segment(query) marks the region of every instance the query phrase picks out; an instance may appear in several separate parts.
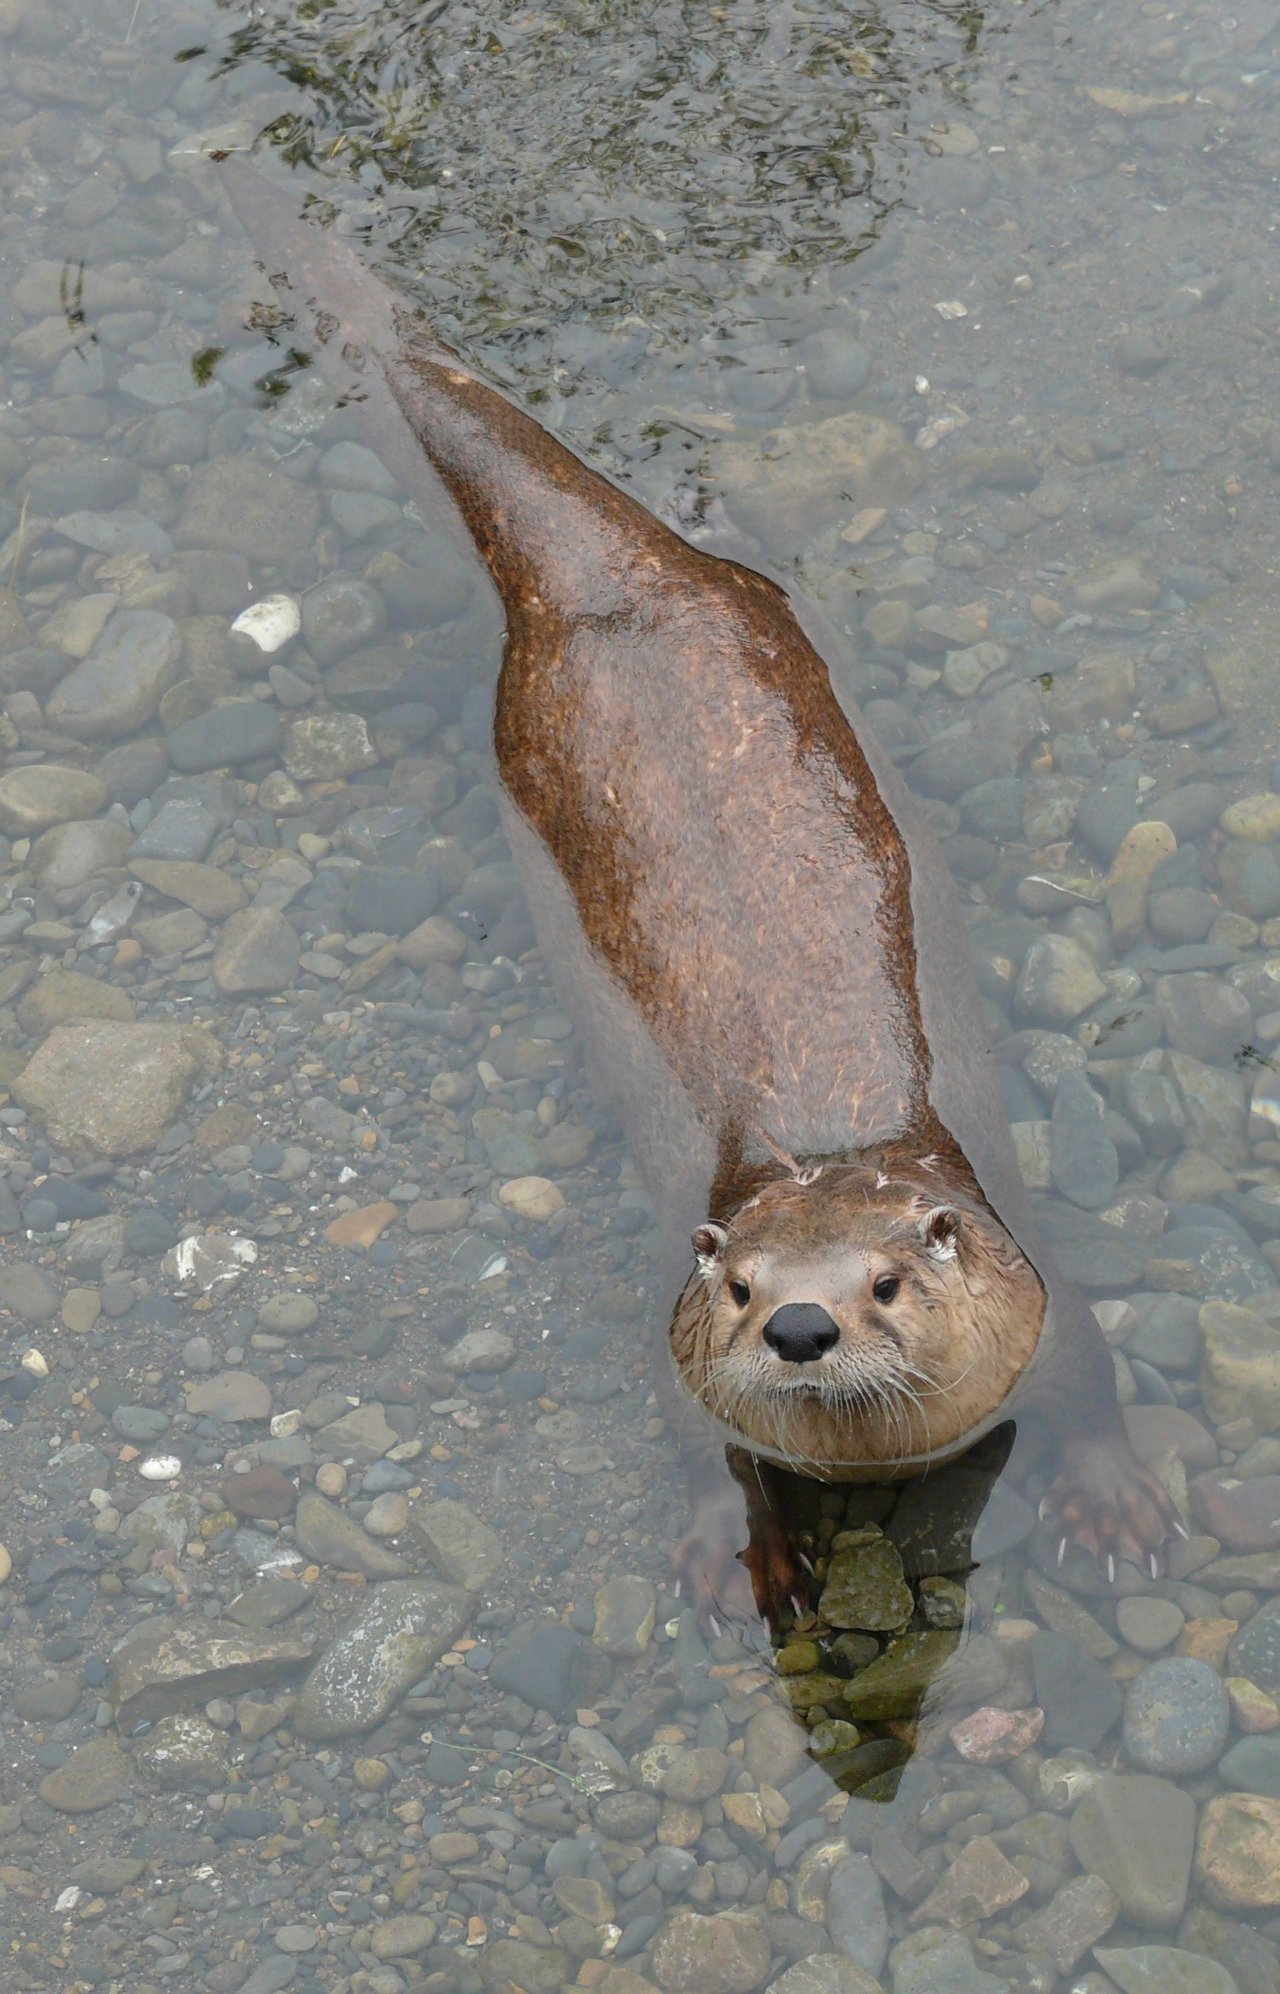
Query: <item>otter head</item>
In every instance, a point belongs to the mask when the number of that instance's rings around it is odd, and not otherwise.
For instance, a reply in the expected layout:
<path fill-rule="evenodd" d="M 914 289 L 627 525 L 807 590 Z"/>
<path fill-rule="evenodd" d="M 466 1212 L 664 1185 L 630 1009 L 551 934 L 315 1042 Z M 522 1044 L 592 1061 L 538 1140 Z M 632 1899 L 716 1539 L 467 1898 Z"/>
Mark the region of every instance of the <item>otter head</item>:
<path fill-rule="evenodd" d="M 723 1224 L 708 1220 L 692 1234 L 696 1263 L 672 1325 L 672 1354 L 684 1383 L 704 1407 L 744 1440 L 815 1471 L 891 1465 L 946 1450 L 998 1411 L 1036 1344 L 1045 1308 L 1044 1288 L 1030 1263 L 990 1213 L 963 1194 L 950 1197 L 933 1176 L 890 1178 L 858 1165 L 772 1182 Z"/>

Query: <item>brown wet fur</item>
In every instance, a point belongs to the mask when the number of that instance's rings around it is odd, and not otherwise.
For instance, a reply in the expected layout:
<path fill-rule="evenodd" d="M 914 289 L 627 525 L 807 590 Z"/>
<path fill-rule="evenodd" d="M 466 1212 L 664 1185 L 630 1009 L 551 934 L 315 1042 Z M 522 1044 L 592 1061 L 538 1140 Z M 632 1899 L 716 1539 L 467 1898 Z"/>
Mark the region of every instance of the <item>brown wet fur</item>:
<path fill-rule="evenodd" d="M 288 304 L 315 331 L 319 366 L 363 409 L 371 439 L 410 490 L 422 489 L 424 455 L 451 495 L 501 594 L 508 628 L 493 730 L 510 834 L 548 962 L 581 1026 L 595 1073 L 615 1086 L 632 1147 L 661 1213 L 689 1225 L 707 1214 L 773 1256 L 776 1293 L 831 1302 L 845 1351 L 865 1355 L 893 1336 L 895 1315 L 866 1301 L 866 1268 L 895 1253 L 911 1279 L 898 1311 L 899 1356 L 919 1355 L 930 1393 L 916 1404 L 889 1387 L 860 1406 L 817 1395 L 789 1429 L 818 1469 L 883 1468 L 900 1455 L 934 1451 L 998 1408 L 1037 1349 L 1047 1279 L 1055 1306 L 1055 1350 L 1037 1369 L 1040 1409 L 1059 1434 L 1062 1462 L 1048 1499 L 1055 1517 L 1098 1555 L 1147 1556 L 1170 1519 L 1165 1495 L 1133 1458 L 1119 1417 L 1109 1356 L 1088 1307 L 1029 1245 L 1008 1138 L 942 856 L 920 827 L 905 835 L 911 807 L 891 771 L 869 761 L 783 591 L 750 568 L 695 550 L 458 362 L 424 321 L 363 270 L 344 243 L 298 220 L 298 201 L 232 160 L 224 170 L 228 192 Z M 717 1289 L 696 1269 L 675 1314 L 673 1352 L 693 1404 L 729 1334 Z M 750 1560 L 759 1604 L 776 1617 L 789 1560 L 757 1502 Z M 921 1200 L 960 1212 L 956 1260 L 931 1265 L 911 1239 Z M 778 1418 L 763 1390 L 732 1405 L 734 1433 L 748 1446 L 777 1440 Z M 706 1441 L 692 1444 L 697 1501 L 705 1508 Z M 752 1196 L 775 1185 L 775 1202 L 748 1207 Z"/>

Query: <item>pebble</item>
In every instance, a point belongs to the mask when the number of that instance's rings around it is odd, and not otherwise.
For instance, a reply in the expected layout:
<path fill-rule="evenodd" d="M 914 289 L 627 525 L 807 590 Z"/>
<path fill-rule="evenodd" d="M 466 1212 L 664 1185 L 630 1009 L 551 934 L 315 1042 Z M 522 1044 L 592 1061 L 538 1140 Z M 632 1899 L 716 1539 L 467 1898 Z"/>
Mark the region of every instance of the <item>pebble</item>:
<path fill-rule="evenodd" d="M 62 679 L 49 698 L 46 710 L 48 722 L 60 732 L 85 741 L 112 740 L 134 732 L 154 717 L 162 695 L 177 677 L 183 647 L 178 627 L 170 616 L 152 610 L 122 610 L 112 617 L 91 652 Z"/>
<path fill-rule="evenodd" d="M 543 1176 L 525 1175 L 508 1181 L 499 1187 L 498 1198 L 501 1204 L 521 1218 L 533 1222 L 546 1222 L 564 1209 L 565 1200 L 558 1187 Z"/>
<path fill-rule="evenodd" d="M 762 1986 L 770 1962 L 771 1947 L 759 1919 L 748 1913 L 725 1912 L 707 1915 L 682 1909 L 660 1930 L 649 1951 L 650 1970 L 664 1994 L 751 1994 Z"/>
<path fill-rule="evenodd" d="M 1094 1958 L 1124 1994 L 1239 1994 L 1236 1981 L 1224 1967 L 1200 1954 L 1161 1946 L 1140 1946 L 1126 1949 L 1097 1948 Z"/>
<path fill-rule="evenodd" d="M 1216 1763 L 1225 1746 L 1230 1723 L 1230 1704 L 1221 1677 L 1204 1662 L 1185 1657 L 1165 1657 L 1150 1664 L 1129 1685 L 1125 1698 L 1123 1731 L 1125 1747 L 1131 1761 L 1144 1771 L 1175 1777 L 1203 1772 Z"/>
<path fill-rule="evenodd" d="M 1280 1739 L 1273 1736 L 1247 1736 L 1240 1739 L 1223 1754 L 1219 1766 L 1220 1776 L 1227 1786 L 1243 1791 L 1280 1799 Z"/>
<path fill-rule="evenodd" d="M 656 1594 L 652 1583 L 645 1578 L 621 1575 L 608 1579 L 595 1593 L 593 1643 L 615 1659 L 634 1660 L 644 1653 L 652 1637 L 656 1613 Z"/>
<path fill-rule="evenodd" d="M 264 701 L 240 699 L 222 703 L 173 727 L 167 736 L 166 745 L 172 766 L 182 772 L 196 772 L 234 766 L 276 753 L 280 737 L 280 718 L 274 706 Z"/>
<path fill-rule="evenodd" d="M 371 1589 L 366 1601 L 317 1660 L 300 1688 L 292 1725 L 301 1737 L 317 1740 L 356 1735 L 374 1728 L 459 1636 L 468 1621 L 471 1601 L 465 1592 L 431 1579 L 389 1580 Z"/>
<path fill-rule="evenodd" d="M 212 967 L 215 984 L 227 996 L 277 991 L 288 987 L 297 972 L 301 948 L 298 935 L 285 916 L 273 908 L 253 906 L 231 915 L 220 931 L 214 952 Z"/>
<path fill-rule="evenodd" d="M 40 1798 L 57 1812 L 75 1815 L 93 1812 L 113 1804 L 128 1792 L 132 1779 L 130 1761 L 113 1737 L 99 1736 L 77 1747 L 62 1764 L 47 1774 L 39 1783 Z"/>
<path fill-rule="evenodd" d="M 217 1042 L 199 1027 L 158 1022 L 128 1023 L 104 1020 L 72 1023 L 55 1029 L 29 1061 L 12 1088 L 19 1104 L 38 1119 L 53 1141 L 75 1153 L 118 1158 L 154 1149 L 165 1129 L 178 1118 L 196 1081 L 211 1078 L 221 1066 L 222 1054 Z"/>
<path fill-rule="evenodd" d="M 902 1557 L 896 1546 L 881 1536 L 869 1542 L 833 1552 L 819 1606 L 822 1619 L 832 1627 L 870 1631 L 895 1631 L 905 1626 L 914 1608 L 914 1598 L 904 1579 Z"/>
<path fill-rule="evenodd" d="M 870 1977 L 879 1976 L 887 1956 L 890 1934 L 882 1882 L 867 1854 L 854 1851 L 832 1868 L 824 1908 L 825 1925 L 835 1952 Z"/>
<path fill-rule="evenodd" d="M 195 465 L 183 493 L 173 537 L 179 547 L 211 549 L 238 554 L 256 563 L 275 568 L 312 542 L 320 519 L 320 497 L 311 487 L 246 456 L 215 456 Z"/>
<path fill-rule="evenodd" d="M 1175 1602 L 1152 1595 L 1136 1595 L 1118 1600 L 1116 1611 L 1117 1626 L 1124 1641 L 1138 1652 L 1145 1655 L 1160 1655 L 1177 1639 L 1185 1623 L 1185 1615 Z"/>
<path fill-rule="evenodd" d="M 1119 1157 L 1108 1133 L 1105 1104 L 1082 1073 L 1069 1070 L 1062 1075 L 1054 1095 L 1050 1123 L 1049 1149 L 1052 1183 L 1063 1195 L 1085 1210 L 1100 1210 L 1112 1201 L 1120 1174 Z"/>
<path fill-rule="evenodd" d="M 1211 1902 L 1228 1909 L 1242 1911 L 1273 1910 L 1280 1902 L 1280 1798 L 1247 1793 L 1220 1794 L 1209 1800 L 1202 1811 L 1196 1855 L 1196 1871 Z"/>
<path fill-rule="evenodd" d="M 1109 994 L 1087 949 L 1067 935 L 1047 934 L 1035 941 L 1027 953 L 1018 981 L 1016 996 L 1017 1014 L 1028 1021 L 1058 1027 L 1067 1026 Z"/>
<path fill-rule="evenodd" d="M 106 806 L 108 790 L 100 778 L 89 772 L 48 762 L 8 770 L 0 779 L 0 830 L 12 837 L 33 837 L 50 827 L 67 821 L 90 819 Z"/>
<path fill-rule="evenodd" d="M 1088 1788 L 1070 1816 L 1071 1845 L 1082 1869 L 1105 1879 L 1116 1895 L 1126 1916 L 1136 1925 L 1161 1930 L 1174 1926 L 1182 1915 L 1195 1851 L 1196 1805 L 1188 1792 L 1169 1781 L 1147 1774 L 1105 1774 Z"/>
<path fill-rule="evenodd" d="M 1230 1675 L 1246 1678 L 1266 1694 L 1280 1697 L 1280 1599 L 1273 1599 L 1250 1619 L 1231 1640 L 1228 1651 L 1228 1671 Z"/>

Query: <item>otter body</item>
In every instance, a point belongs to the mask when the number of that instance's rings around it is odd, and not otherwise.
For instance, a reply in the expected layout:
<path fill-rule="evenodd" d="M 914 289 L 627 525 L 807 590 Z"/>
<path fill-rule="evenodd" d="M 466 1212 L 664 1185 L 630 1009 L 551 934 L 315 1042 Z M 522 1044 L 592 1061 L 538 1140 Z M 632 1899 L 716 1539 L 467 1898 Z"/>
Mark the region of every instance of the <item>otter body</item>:
<path fill-rule="evenodd" d="M 229 192 L 292 308 L 313 320 L 319 365 L 363 404 L 372 439 L 411 490 L 421 485 L 423 455 L 452 495 L 501 595 L 508 627 L 493 728 L 508 831 L 546 959 L 583 1034 L 596 1082 L 618 1102 L 634 1155 L 669 1236 L 694 1229 L 695 1256 L 674 1315 L 669 1349 L 680 1398 L 747 1454 L 828 1477 L 896 1472 L 942 1458 L 1025 1402 L 1057 1430 L 1060 1466 L 1047 1501 L 1063 1529 L 1105 1556 L 1148 1554 L 1166 1531 L 1166 1499 L 1129 1452 L 1107 1351 L 1090 1309 L 1046 1262 L 1023 1224 L 1021 1192 L 946 865 L 896 776 L 839 707 L 823 662 L 779 587 L 748 568 L 694 549 L 472 374 L 335 239 L 298 221 L 294 202 L 232 161 Z M 794 1575 L 783 1541 L 756 1504 L 753 1579 L 768 1610 Z M 706 1438 L 692 1440 L 699 1519 L 685 1563 L 706 1573 L 726 1526 L 705 1486 Z"/>

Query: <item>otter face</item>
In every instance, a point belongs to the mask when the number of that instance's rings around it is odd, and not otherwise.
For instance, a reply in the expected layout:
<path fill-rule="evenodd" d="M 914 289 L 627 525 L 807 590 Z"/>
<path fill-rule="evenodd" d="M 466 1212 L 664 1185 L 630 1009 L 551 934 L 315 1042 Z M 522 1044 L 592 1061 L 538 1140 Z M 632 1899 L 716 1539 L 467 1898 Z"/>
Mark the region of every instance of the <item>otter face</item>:
<path fill-rule="evenodd" d="M 937 1184 L 920 1185 L 854 1170 L 813 1181 L 780 1180 L 747 1202 L 726 1226 L 709 1221 L 692 1235 L 697 1264 L 672 1323 L 672 1354 L 683 1381 L 704 1407 L 743 1437 L 800 1464 L 884 1463 L 933 1452 L 995 1412 L 1034 1347 L 1044 1310 L 1044 1291 L 1030 1264 L 991 1216 L 967 1201 L 939 1202 Z"/>

